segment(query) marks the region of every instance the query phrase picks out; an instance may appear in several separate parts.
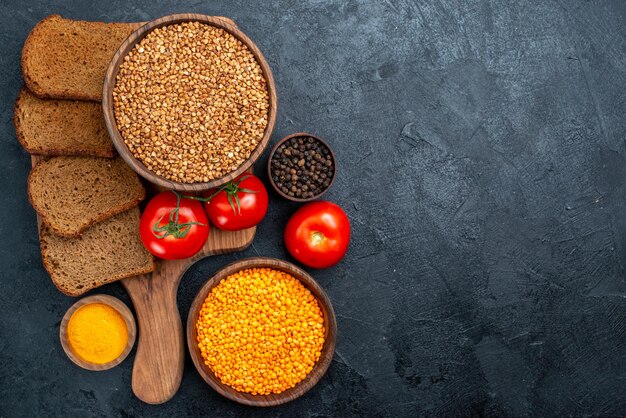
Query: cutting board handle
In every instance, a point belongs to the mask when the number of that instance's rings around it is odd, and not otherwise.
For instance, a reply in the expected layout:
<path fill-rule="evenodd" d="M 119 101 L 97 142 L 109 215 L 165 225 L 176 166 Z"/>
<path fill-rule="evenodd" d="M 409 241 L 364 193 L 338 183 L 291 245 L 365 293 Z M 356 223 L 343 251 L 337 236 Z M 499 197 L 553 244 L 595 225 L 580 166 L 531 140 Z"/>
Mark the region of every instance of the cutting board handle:
<path fill-rule="evenodd" d="M 161 404 L 172 398 L 179 388 L 182 378 L 184 366 L 184 337 L 182 324 L 176 302 L 177 290 L 180 279 L 187 267 L 187 263 L 159 263 L 157 270 L 151 275 L 146 275 L 125 279 L 123 283 L 131 297 L 137 316 L 139 327 L 139 337 L 132 375 L 132 388 L 135 395 L 144 402 L 151 404 Z"/>

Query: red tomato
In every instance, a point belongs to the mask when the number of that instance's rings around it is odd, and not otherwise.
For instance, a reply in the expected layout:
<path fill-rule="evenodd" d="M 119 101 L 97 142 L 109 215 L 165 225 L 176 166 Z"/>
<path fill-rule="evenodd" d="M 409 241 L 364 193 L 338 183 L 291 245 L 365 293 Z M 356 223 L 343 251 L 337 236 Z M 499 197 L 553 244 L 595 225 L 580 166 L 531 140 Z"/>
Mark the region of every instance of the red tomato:
<path fill-rule="evenodd" d="M 315 268 L 325 268 L 336 264 L 345 256 L 350 240 L 350 225 L 348 217 L 338 205 L 325 201 L 316 201 L 305 205 L 295 212 L 288 222 L 284 234 L 285 243 L 288 250 L 293 257 L 307 266 Z"/>
<path fill-rule="evenodd" d="M 252 174 L 245 173 L 215 192 L 214 190 L 209 200 L 206 204 L 206 208 L 209 219 L 215 226 L 223 230 L 234 231 L 249 228 L 258 224 L 264 217 L 268 208 L 268 194 L 263 184 L 260 179 Z"/>
<path fill-rule="evenodd" d="M 207 241 L 209 233 L 209 224 L 201 202 L 185 198 L 181 198 L 171 191 L 166 191 L 160 193 L 151 199 L 143 212 L 140 222 L 140 236 L 144 245 L 154 256 L 170 260 L 190 257 L 196 254 Z"/>

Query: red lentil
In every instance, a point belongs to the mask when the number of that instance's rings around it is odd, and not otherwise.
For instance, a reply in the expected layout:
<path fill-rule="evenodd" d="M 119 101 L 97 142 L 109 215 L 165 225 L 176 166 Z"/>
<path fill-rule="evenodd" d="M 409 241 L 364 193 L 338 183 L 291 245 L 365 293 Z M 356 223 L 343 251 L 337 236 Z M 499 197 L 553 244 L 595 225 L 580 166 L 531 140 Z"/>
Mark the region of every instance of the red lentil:
<path fill-rule="evenodd" d="M 245 269 L 224 279 L 210 292 L 202 306 L 196 326 L 198 345 L 205 363 L 223 383 L 241 392 L 263 395 L 273 393 L 280 393 L 294 386 L 308 375 L 321 354 L 325 332 L 323 315 L 315 298 L 296 278 L 284 272 L 267 268 Z"/>

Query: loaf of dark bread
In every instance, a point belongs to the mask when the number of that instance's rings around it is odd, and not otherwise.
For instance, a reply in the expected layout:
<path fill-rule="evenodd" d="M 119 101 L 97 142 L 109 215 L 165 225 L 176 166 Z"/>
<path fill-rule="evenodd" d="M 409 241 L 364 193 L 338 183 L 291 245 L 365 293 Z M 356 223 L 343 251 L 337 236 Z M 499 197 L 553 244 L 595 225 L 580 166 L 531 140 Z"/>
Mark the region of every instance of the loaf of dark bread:
<path fill-rule="evenodd" d="M 93 224 L 125 211 L 137 205 L 145 196 L 145 190 L 136 174 L 121 158 L 109 159 L 93 157 L 55 157 L 39 163 L 32 169 L 28 181 L 28 194 L 32 205 L 43 221 L 55 234 L 66 237 L 76 237 Z"/>
<path fill-rule="evenodd" d="M 108 219 L 89 228 L 78 238 L 64 238 L 53 233 L 48 226 L 43 225 L 40 234 L 40 241 L 43 263 L 56 287 L 62 292 L 70 296 L 78 296 L 94 288 L 122 279 L 155 271 L 154 257 L 143 247 L 139 234 L 139 224 L 140 214 L 136 207 Z"/>
<path fill-rule="evenodd" d="M 20 91 L 15 106 L 14 121 L 17 137 L 24 148 L 31 154 L 47 156 L 78 155 L 105 157 L 114 157 L 116 153 L 106 128 L 100 103 L 71 100 L 50 100 L 40 99 L 24 88 Z"/>

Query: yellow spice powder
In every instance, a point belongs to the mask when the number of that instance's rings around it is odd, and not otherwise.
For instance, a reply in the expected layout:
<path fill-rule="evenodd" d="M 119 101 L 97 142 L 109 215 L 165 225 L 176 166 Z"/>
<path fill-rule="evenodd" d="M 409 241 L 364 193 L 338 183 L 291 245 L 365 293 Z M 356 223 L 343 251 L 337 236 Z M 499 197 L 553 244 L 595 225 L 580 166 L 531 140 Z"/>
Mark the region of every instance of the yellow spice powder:
<path fill-rule="evenodd" d="M 72 314 L 67 326 L 67 334 L 69 345 L 75 354 L 86 361 L 97 364 L 104 364 L 112 361 L 121 355 L 127 345 L 128 337 L 128 330 L 125 320 L 117 310 L 107 304 L 99 303 L 91 303 L 81 307 Z"/>
<path fill-rule="evenodd" d="M 299 281 L 289 274 L 269 268 L 256 268 L 243 270 L 224 279 L 210 292 L 201 309 L 196 325 L 198 346 L 205 363 L 223 383 L 241 392 L 263 395 L 273 393 L 280 393 L 294 386 L 308 375 L 320 356 L 325 337 L 324 319 L 316 298 Z"/>

